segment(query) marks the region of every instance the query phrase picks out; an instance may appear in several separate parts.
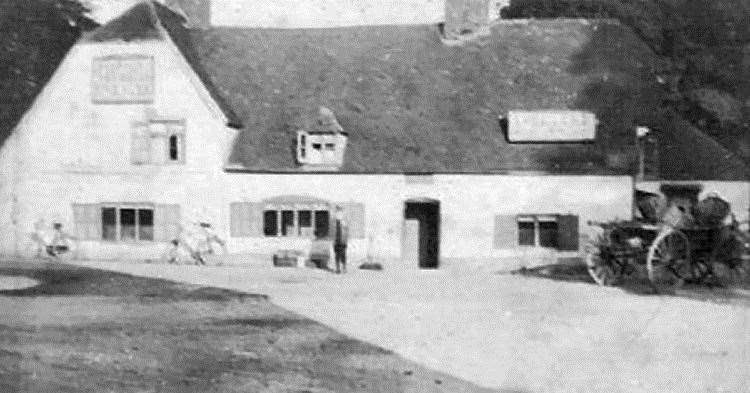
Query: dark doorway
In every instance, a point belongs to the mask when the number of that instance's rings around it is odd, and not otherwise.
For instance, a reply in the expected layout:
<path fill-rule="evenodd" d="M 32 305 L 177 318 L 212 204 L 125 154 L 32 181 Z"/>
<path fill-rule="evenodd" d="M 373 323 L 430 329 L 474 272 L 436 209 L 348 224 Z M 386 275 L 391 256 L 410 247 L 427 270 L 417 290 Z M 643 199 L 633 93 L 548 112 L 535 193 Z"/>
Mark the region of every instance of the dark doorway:
<path fill-rule="evenodd" d="M 402 254 L 406 260 L 417 262 L 420 268 L 437 268 L 439 264 L 440 224 L 440 209 L 438 201 L 408 201 L 405 203 L 404 220 L 404 230 L 402 242 Z"/>

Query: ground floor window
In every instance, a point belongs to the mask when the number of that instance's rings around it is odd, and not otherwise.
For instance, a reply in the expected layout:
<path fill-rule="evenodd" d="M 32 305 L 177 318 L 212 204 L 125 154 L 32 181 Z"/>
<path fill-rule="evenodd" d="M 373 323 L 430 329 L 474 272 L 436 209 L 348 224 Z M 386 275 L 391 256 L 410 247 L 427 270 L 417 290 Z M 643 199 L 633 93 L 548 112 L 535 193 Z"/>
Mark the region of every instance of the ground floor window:
<path fill-rule="evenodd" d="M 558 227 L 557 216 L 551 215 L 522 215 L 517 218 L 518 244 L 522 246 L 534 246 L 550 248 L 558 248 Z"/>
<path fill-rule="evenodd" d="M 328 236 L 330 224 L 330 214 L 328 210 L 316 210 L 305 208 L 300 209 L 266 209 L 263 213 L 263 220 L 264 236 L 269 237 L 307 237 L 324 238 Z"/>
<path fill-rule="evenodd" d="M 334 231 L 332 211 L 337 204 L 325 200 L 307 196 L 291 195 L 284 195 L 257 202 L 246 201 L 230 203 L 230 233 L 232 237 L 237 237 L 325 239 L 330 237 Z M 363 203 L 347 202 L 340 203 L 344 215 L 343 219 L 348 223 L 349 236 L 354 239 L 364 239 L 365 211 Z"/>
<path fill-rule="evenodd" d="M 102 239 L 112 241 L 154 241 L 154 207 L 109 206 L 103 206 L 101 209 Z"/>

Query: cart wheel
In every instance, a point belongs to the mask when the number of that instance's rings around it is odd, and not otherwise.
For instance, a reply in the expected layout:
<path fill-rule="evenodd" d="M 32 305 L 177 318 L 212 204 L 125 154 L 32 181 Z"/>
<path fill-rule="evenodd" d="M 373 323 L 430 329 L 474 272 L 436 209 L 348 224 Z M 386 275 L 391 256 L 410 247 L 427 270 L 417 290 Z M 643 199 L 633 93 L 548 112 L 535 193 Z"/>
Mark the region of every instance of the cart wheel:
<path fill-rule="evenodd" d="M 596 241 L 589 244 L 585 247 L 585 261 L 589 274 L 598 285 L 603 286 L 607 286 L 616 285 L 620 280 L 622 275 L 621 268 L 616 262 L 613 257 L 603 250 L 604 239 L 601 237 Z"/>
<path fill-rule="evenodd" d="M 692 279 L 694 274 L 690 259 L 690 245 L 687 236 L 682 232 L 671 228 L 661 232 L 656 238 L 650 247 L 647 256 L 647 268 L 649 281 L 656 286 L 679 286 L 687 280 Z"/>

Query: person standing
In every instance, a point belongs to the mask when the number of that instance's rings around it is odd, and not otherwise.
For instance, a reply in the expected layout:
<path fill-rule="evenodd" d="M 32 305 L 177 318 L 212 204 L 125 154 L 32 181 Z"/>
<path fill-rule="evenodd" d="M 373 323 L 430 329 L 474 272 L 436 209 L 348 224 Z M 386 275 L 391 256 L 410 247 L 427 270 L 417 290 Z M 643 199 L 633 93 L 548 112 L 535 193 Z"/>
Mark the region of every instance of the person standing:
<path fill-rule="evenodd" d="M 340 206 L 336 206 L 335 218 L 334 249 L 336 269 L 336 273 L 346 272 L 346 256 L 348 237 L 348 226 L 344 218 L 343 210 Z"/>

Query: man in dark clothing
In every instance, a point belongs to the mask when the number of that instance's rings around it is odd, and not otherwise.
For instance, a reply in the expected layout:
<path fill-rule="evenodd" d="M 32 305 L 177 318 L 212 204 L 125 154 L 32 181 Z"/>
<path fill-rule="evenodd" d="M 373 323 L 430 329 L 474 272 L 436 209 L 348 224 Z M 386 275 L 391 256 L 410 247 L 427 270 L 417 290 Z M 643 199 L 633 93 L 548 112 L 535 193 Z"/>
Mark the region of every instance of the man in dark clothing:
<path fill-rule="evenodd" d="M 334 241 L 334 249 L 336 269 L 336 273 L 346 272 L 346 253 L 348 237 L 348 226 L 344 219 L 343 210 L 340 205 L 336 207 Z"/>

